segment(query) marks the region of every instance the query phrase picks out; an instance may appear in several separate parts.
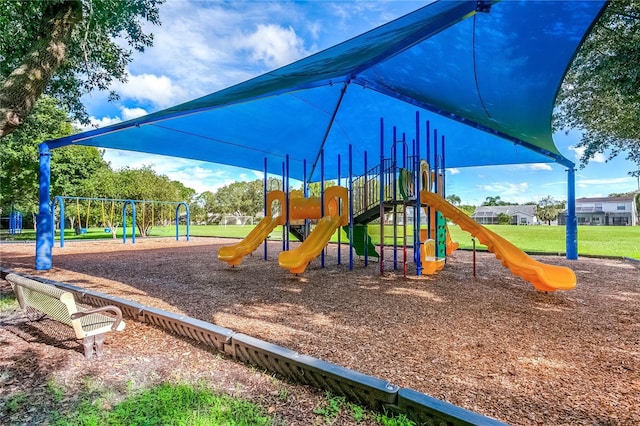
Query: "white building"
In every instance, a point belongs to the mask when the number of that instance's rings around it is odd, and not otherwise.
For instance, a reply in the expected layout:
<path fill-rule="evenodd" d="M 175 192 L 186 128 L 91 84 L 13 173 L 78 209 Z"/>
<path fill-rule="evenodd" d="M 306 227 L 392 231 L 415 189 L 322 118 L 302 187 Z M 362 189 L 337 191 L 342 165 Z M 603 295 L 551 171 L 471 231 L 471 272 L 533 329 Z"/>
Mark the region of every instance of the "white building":
<path fill-rule="evenodd" d="M 627 197 L 586 198 L 576 199 L 576 214 L 579 225 L 599 225 L 634 226 L 639 224 L 637 207 L 635 199 L 635 194 Z M 567 211 L 565 210 L 559 216 L 559 224 L 563 226 L 566 222 Z"/>
<path fill-rule="evenodd" d="M 509 205 L 505 206 L 478 206 L 471 217 L 478 223 L 483 225 L 499 223 L 499 215 L 504 214 L 510 216 L 510 225 L 529 225 L 534 224 L 537 220 L 535 215 L 536 209 L 536 205 Z"/>

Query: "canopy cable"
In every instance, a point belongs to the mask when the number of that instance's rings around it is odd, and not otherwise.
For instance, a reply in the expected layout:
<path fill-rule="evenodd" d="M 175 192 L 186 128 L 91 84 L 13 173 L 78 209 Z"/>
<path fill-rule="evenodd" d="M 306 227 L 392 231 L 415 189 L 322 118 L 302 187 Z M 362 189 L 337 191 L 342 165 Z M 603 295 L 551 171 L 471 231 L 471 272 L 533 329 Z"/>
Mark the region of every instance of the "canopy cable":
<path fill-rule="evenodd" d="M 475 85 L 478 96 L 483 109 L 488 118 L 493 119 L 487 108 L 481 93 L 479 86 L 478 75 L 477 71 L 476 50 L 476 23 L 477 15 L 473 15 L 472 43 L 473 70 Z"/>

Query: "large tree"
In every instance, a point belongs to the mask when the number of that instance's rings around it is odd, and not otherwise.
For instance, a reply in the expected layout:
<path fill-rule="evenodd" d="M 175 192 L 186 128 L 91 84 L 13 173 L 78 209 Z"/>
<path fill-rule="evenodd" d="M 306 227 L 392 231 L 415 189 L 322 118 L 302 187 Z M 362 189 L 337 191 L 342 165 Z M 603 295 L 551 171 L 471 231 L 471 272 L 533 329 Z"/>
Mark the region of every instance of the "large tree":
<path fill-rule="evenodd" d="M 126 67 L 131 61 L 134 50 L 141 51 L 152 45 L 153 37 L 143 31 L 143 22 L 159 24 L 158 6 L 164 0 L 3 0 L 0 4 L 0 138 L 10 133 L 23 124 L 39 97 L 45 93 L 57 98 L 74 118 L 86 124 L 88 116 L 80 100 L 83 95 L 94 90 L 107 90 L 113 80 L 126 81 L 127 76 Z M 110 98 L 117 98 L 117 94 L 111 91 Z"/>
<path fill-rule="evenodd" d="M 264 207 L 264 189 L 262 180 L 255 180 L 250 182 L 241 181 L 230 184 L 218 189 L 214 195 L 217 208 L 219 213 L 224 214 L 243 216 L 254 216 L 259 212 L 263 211 Z"/>
<path fill-rule="evenodd" d="M 640 3 L 636 0 L 612 0 L 581 48 L 565 78 L 558 99 L 554 125 L 556 129 L 580 129 L 584 132 L 578 146 L 585 149 L 580 161 L 583 166 L 598 153 L 605 153 L 610 159 L 624 153 L 628 159 L 638 164 L 640 171 L 640 67 Z"/>
<path fill-rule="evenodd" d="M 557 219 L 559 213 L 561 213 L 564 209 L 565 204 L 564 201 L 559 201 L 555 200 L 552 196 L 548 196 L 541 199 L 538 203 L 536 209 L 536 215 L 538 219 L 545 222 L 549 225 L 551 225 L 551 222 Z"/>
<path fill-rule="evenodd" d="M 195 194 L 195 190 L 185 187 L 182 183 L 170 180 L 167 176 L 157 174 L 149 165 L 139 169 L 125 168 L 116 172 L 117 185 L 112 187 L 118 191 L 118 196 L 124 199 L 137 200 L 179 202 L 184 201 L 188 203 Z M 143 237 L 147 236 L 149 229 L 161 219 L 174 217 L 175 211 L 175 205 L 150 202 L 138 202 L 136 206 L 137 227 Z"/>
<path fill-rule="evenodd" d="M 43 141 L 73 134 L 73 129 L 65 110 L 59 107 L 55 99 L 45 96 L 37 102 L 32 113 L 17 131 L 3 138 L 0 153 L 0 210 L 5 210 L 13 203 L 22 211 L 35 211 L 38 198 L 38 169 L 39 165 L 38 144 Z M 92 189 L 99 173 L 110 171 L 99 150 L 93 147 L 71 146 L 53 151 L 51 160 L 52 178 L 51 186 L 54 195 L 67 195 L 94 196 Z"/>

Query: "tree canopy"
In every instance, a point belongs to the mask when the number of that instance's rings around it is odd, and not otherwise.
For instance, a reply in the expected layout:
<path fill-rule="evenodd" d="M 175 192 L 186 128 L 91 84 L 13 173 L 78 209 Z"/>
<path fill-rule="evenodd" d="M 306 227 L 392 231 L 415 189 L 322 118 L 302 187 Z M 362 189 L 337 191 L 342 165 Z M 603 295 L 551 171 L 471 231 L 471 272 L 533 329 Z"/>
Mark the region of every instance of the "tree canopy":
<path fill-rule="evenodd" d="M 584 133 L 577 147 L 585 148 L 580 161 L 582 167 L 598 153 L 607 154 L 609 159 L 624 153 L 627 159 L 636 163 L 640 171 L 640 67 L 640 3 L 636 0 L 615 0 L 610 3 L 581 48 L 565 78 L 558 98 L 554 124 L 555 129 L 581 129 Z"/>
<path fill-rule="evenodd" d="M 564 201 L 559 201 L 555 200 L 552 196 L 548 196 L 541 199 L 538 203 L 536 209 L 536 215 L 539 220 L 547 222 L 550 226 L 552 221 L 557 219 L 559 213 L 561 213 L 564 209 Z"/>
<path fill-rule="evenodd" d="M 87 124 L 88 115 L 81 101 L 83 95 L 95 90 L 107 90 L 114 80 L 125 82 L 127 78 L 127 65 L 131 62 L 134 51 L 142 51 L 153 43 L 153 36 L 143 31 L 143 23 L 159 24 L 158 7 L 164 0 L 7 0 L 0 2 L 0 139 L 24 123 L 28 115 L 38 99 L 44 93 L 56 98 L 75 119 Z M 118 97 L 114 91 L 109 93 L 112 100 Z"/>
<path fill-rule="evenodd" d="M 500 196 L 487 196 L 485 200 L 481 205 L 484 206 L 499 206 L 514 205 L 518 203 L 511 203 L 503 201 Z"/>

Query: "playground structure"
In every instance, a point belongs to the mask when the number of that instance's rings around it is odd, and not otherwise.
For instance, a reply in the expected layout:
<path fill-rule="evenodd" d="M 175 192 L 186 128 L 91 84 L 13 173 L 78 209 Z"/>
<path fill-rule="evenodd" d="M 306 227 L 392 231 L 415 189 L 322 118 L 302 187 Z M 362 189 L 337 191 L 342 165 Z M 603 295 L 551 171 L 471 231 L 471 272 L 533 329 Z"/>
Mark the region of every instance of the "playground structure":
<path fill-rule="evenodd" d="M 86 234 L 90 224 L 98 225 L 102 227 L 105 233 L 111 233 L 115 239 L 117 227 L 122 226 L 122 235 L 123 243 L 127 242 L 127 230 L 129 223 L 131 227 L 131 242 L 135 245 L 137 224 L 137 213 L 136 204 L 142 207 L 137 209 L 141 212 L 141 226 L 145 231 L 159 220 L 161 224 L 165 222 L 164 207 L 175 207 L 175 217 L 176 241 L 179 237 L 180 208 L 185 207 L 186 240 L 189 241 L 189 235 L 190 219 L 189 208 L 186 202 L 173 202 L 141 200 L 62 196 L 55 196 L 51 203 L 50 210 L 53 219 L 51 223 L 52 234 L 55 235 L 55 213 L 57 205 L 59 212 L 59 241 L 60 247 L 64 247 L 65 241 L 65 224 L 67 217 L 65 213 L 65 201 L 71 201 L 75 209 L 75 215 L 70 221 L 77 235 Z M 91 207 L 92 202 L 100 205 L 100 216 L 92 215 Z M 115 215 L 116 209 L 116 204 L 121 204 L 121 223 Z M 155 205 L 160 209 L 160 215 L 155 213 Z M 147 209 L 150 213 L 150 217 L 145 217 Z M 131 214 L 127 214 L 129 207 Z M 84 214 L 84 228 L 82 219 Z M 150 205 L 150 209 L 145 208 Z"/>
<path fill-rule="evenodd" d="M 380 163 L 368 168 L 366 152 L 364 152 L 364 174 L 353 177 L 351 165 L 352 146 L 349 150 L 349 165 L 348 190 L 338 185 L 324 189 L 320 197 L 304 197 L 308 183 L 303 183 L 304 191 L 288 191 L 288 156 L 283 168 L 283 190 L 266 191 L 267 171 L 265 158 L 265 217 L 241 242 L 220 248 L 218 258 L 232 266 L 239 265 L 244 257 L 257 249 L 278 225 L 283 226 L 283 250 L 278 257 L 280 266 L 295 274 L 303 273 L 310 262 L 319 255 L 324 268 L 324 250 L 334 233 L 341 228 L 346 232 L 349 243 L 350 269 L 353 269 L 353 253 L 363 258 L 366 267 L 370 258 L 377 258 L 382 275 L 387 263 L 395 271 L 401 267 L 406 277 L 409 264 L 414 263 L 417 276 L 434 274 L 444 268 L 447 256 L 458 248 L 458 243 L 451 240 L 445 218 L 449 218 L 487 247 L 514 274 L 529 282 L 539 291 L 571 290 L 576 286 L 576 274 L 568 268 L 544 264 L 535 260 L 506 240 L 473 220 L 445 200 L 445 136 L 439 138 L 437 129 L 430 130 L 430 121 L 426 121 L 426 160 L 420 156 L 420 117 L 416 112 L 416 135 L 409 145 L 405 133 L 400 138 L 394 126 L 390 157 L 381 156 Z M 379 246 L 372 243 L 369 225 L 375 221 L 379 223 Z M 289 251 L 289 234 L 290 230 L 303 244 Z M 384 122 L 380 119 L 380 152 L 385 153 Z M 385 223 L 392 222 L 392 244 L 386 244 Z M 321 188 L 324 188 L 324 156 L 321 154 Z M 340 261 L 341 232 L 338 232 L 338 264 Z M 308 220 L 317 220 L 315 228 L 309 232 Z M 408 235 L 409 216 L 413 223 L 412 236 Z M 414 262 L 408 261 L 408 248 L 412 248 Z M 278 214 L 273 206 L 276 202 L 280 205 Z M 267 247 L 265 243 L 265 261 L 267 258 Z"/>

